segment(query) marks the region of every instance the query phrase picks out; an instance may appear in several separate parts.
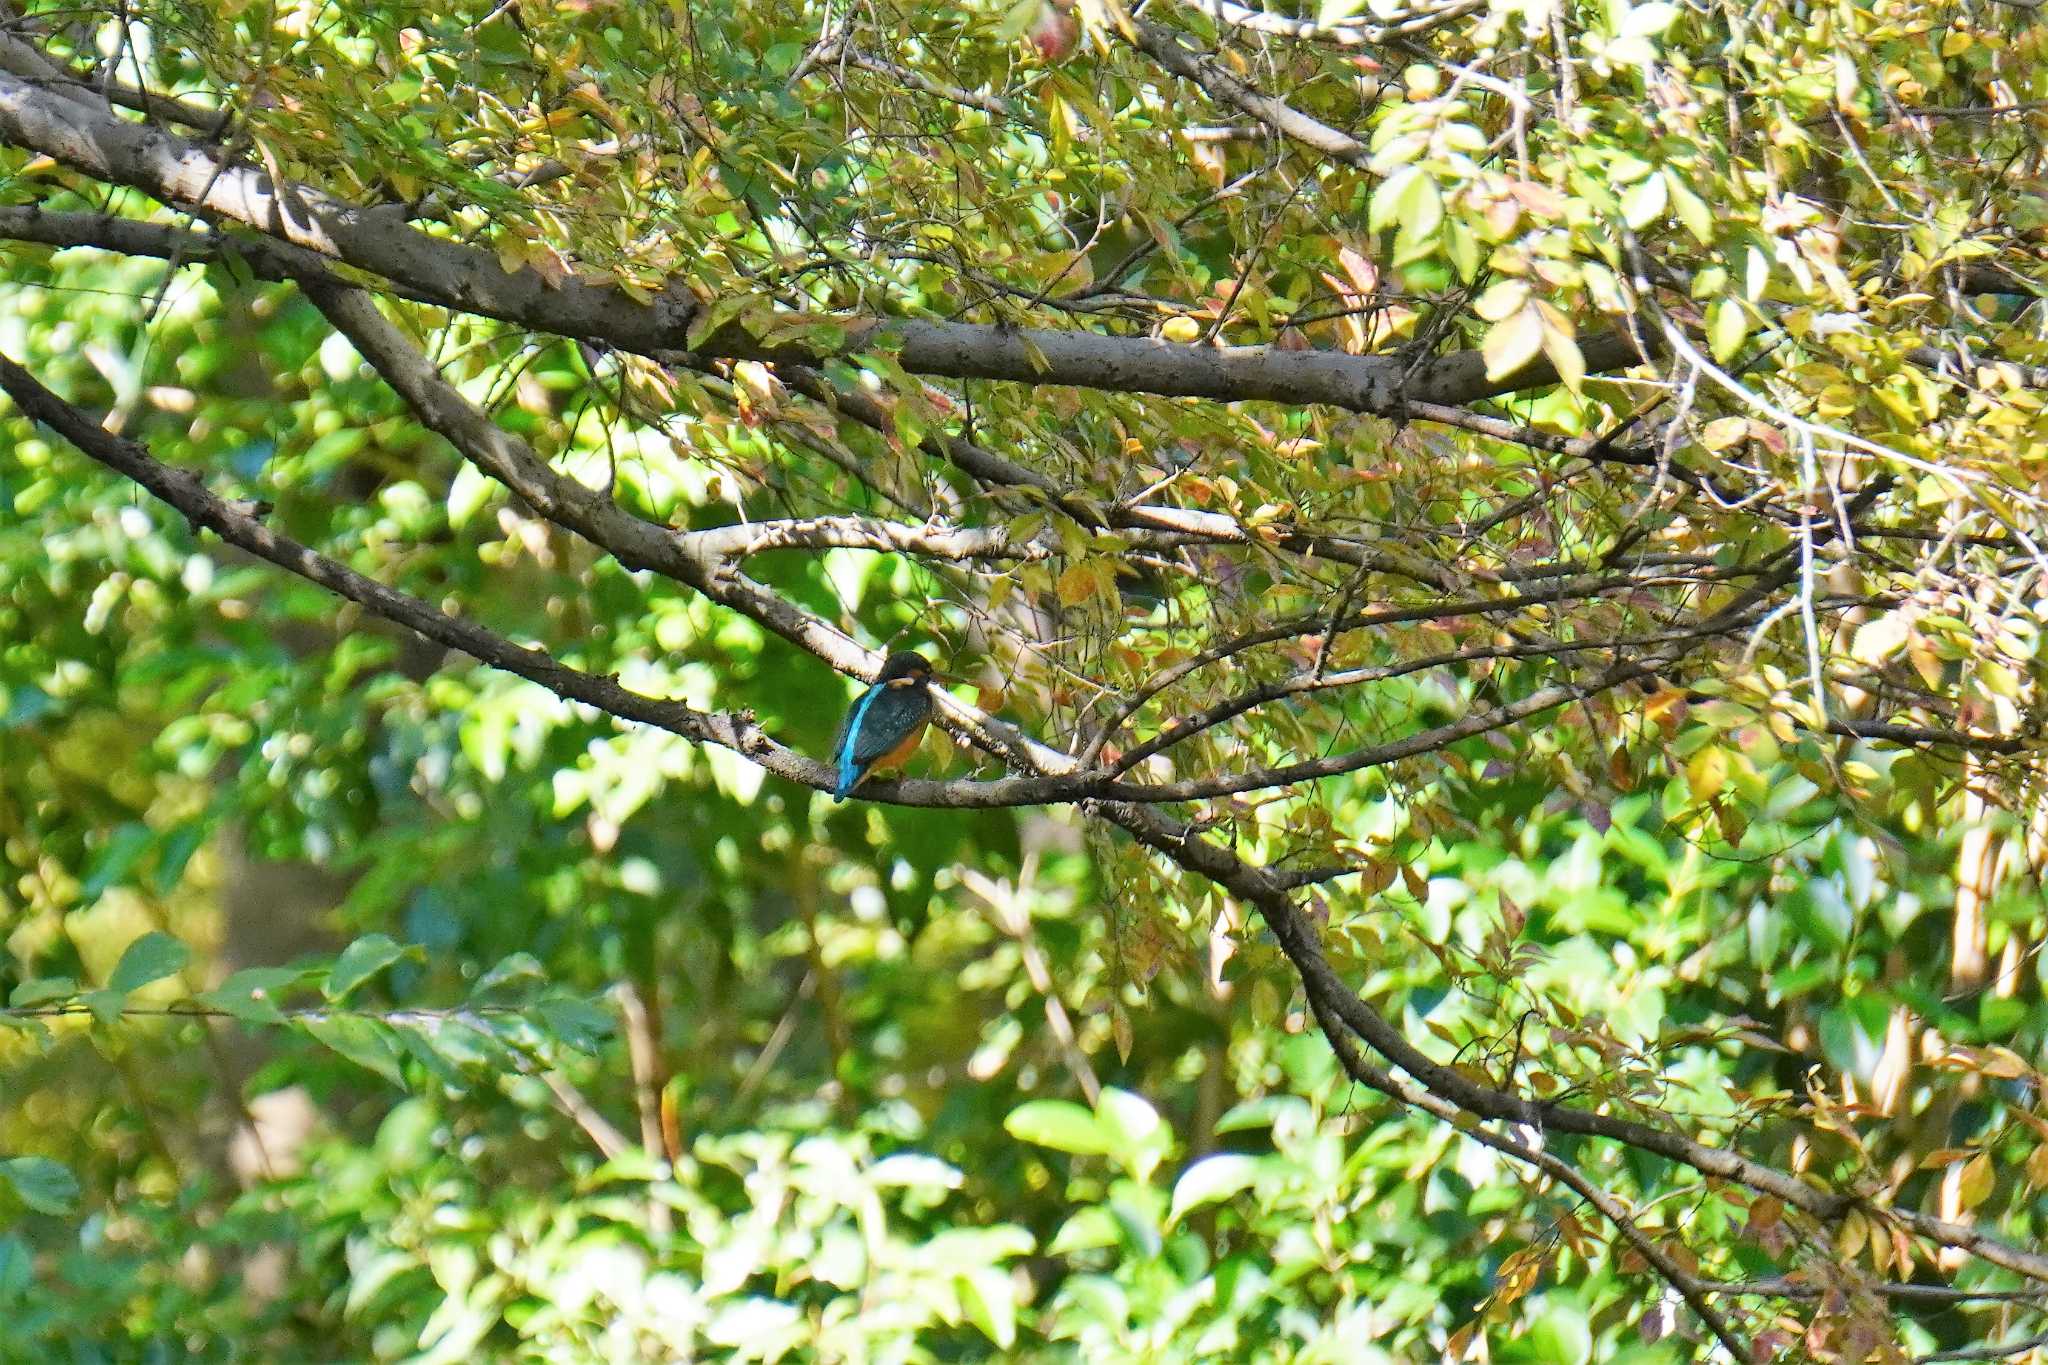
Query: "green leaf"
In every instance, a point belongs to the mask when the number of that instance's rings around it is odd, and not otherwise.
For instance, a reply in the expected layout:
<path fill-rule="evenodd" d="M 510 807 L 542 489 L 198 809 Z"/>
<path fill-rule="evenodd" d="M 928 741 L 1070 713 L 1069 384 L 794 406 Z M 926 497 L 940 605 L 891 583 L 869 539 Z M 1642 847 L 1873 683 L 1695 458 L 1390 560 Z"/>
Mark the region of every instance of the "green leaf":
<path fill-rule="evenodd" d="M 277 967 L 244 968 L 232 974 L 218 987 L 194 996 L 195 1002 L 249 1022 L 282 1023 L 285 1018 L 274 1001 L 309 975 L 304 969 Z"/>
<path fill-rule="evenodd" d="M 1572 327 L 1568 319 L 1545 301 L 1537 300 L 1535 308 L 1542 322 L 1542 348 L 1561 380 L 1574 394 L 1579 393 L 1585 374 L 1585 364 Z"/>
<path fill-rule="evenodd" d="M 1096 1105 L 1096 1117 L 1104 1132 L 1127 1148 L 1156 1142 L 1165 1131 L 1157 1111 L 1146 1099 L 1132 1092 L 1116 1087 L 1108 1087 L 1102 1090 Z"/>
<path fill-rule="evenodd" d="M 1249 1187 L 1256 1181 L 1261 1165 L 1259 1158 L 1239 1153 L 1224 1153 L 1207 1157 L 1191 1165 L 1174 1185 L 1167 1223 L 1170 1228 L 1192 1209 L 1225 1199 Z"/>
<path fill-rule="evenodd" d="M 615 1025 L 614 1017 L 601 1007 L 581 997 L 558 995 L 537 1002 L 523 1012 L 537 1027 L 560 1043 L 584 1052 L 594 1051 L 597 1045 L 612 1035 Z"/>
<path fill-rule="evenodd" d="M 1309 1107 L 1298 1095 L 1267 1095 L 1238 1104 L 1225 1112 L 1216 1122 L 1213 1131 L 1223 1133 L 1273 1128 L 1284 1116 L 1301 1126 L 1311 1122 Z"/>
<path fill-rule="evenodd" d="M 686 332 L 685 348 L 694 350 L 706 340 L 747 311 L 756 302 L 756 296 L 744 290 L 736 290 L 718 298 L 694 316 Z"/>
<path fill-rule="evenodd" d="M 1010 1275 L 1003 1267 L 983 1266 L 966 1271 L 959 1278 L 962 1306 L 968 1318 L 999 1348 L 1007 1349 L 1013 1345 L 1016 1337 L 1016 1287 Z"/>
<path fill-rule="evenodd" d="M 339 1001 L 372 977 L 410 954 L 417 954 L 417 950 L 402 946 L 383 933 L 372 933 L 359 938 L 349 945 L 338 958 L 323 988 L 326 998 L 331 1001 Z"/>
<path fill-rule="evenodd" d="M 471 1083 L 465 1076 L 459 1062 L 434 1045 L 434 1041 L 414 1028 L 391 1029 L 389 1036 L 405 1053 L 411 1056 L 448 1089 L 459 1092 L 468 1089 Z"/>
<path fill-rule="evenodd" d="M 1713 302 L 1708 309 L 1709 342 L 1713 357 L 1717 362 L 1726 363 L 1739 351 L 1748 332 L 1748 318 L 1739 302 L 1724 297 Z"/>
<path fill-rule="evenodd" d="M 1390 224 L 1397 224 L 1404 233 L 1419 238 L 1433 232 L 1442 219 L 1443 213 L 1441 194 L 1433 179 L 1420 166 L 1406 166 L 1377 186 L 1372 195 L 1368 212 L 1368 226 L 1377 232 Z"/>
<path fill-rule="evenodd" d="M 23 1205 L 36 1212 L 57 1216 L 68 1214 L 75 1205 L 80 1189 L 75 1176 L 62 1164 L 43 1157 L 17 1157 L 0 1161 L 0 1184 L 10 1188 Z"/>
<path fill-rule="evenodd" d="M 446 510 L 450 527 L 461 529 L 491 500 L 504 494 L 505 487 L 473 465 L 464 462 L 457 470 L 446 496 Z"/>
<path fill-rule="evenodd" d="M 35 1268 L 33 1255 L 23 1241 L 14 1236 L 0 1237 L 0 1308 L 6 1307 L 33 1282 Z"/>
<path fill-rule="evenodd" d="M 116 830 L 101 850 L 80 888 L 80 896 L 85 904 L 92 905 L 111 886 L 122 883 L 155 838 L 149 827 L 139 823 L 128 823 Z"/>
<path fill-rule="evenodd" d="M 1622 199 L 1623 217 L 1631 229 L 1641 231 L 1663 219 L 1669 202 L 1669 185 L 1662 175 L 1653 175 L 1632 187 Z"/>
<path fill-rule="evenodd" d="M 509 994 L 517 994 L 535 986 L 545 985 L 545 972 L 540 962 L 529 952 L 515 952 L 501 960 L 478 980 L 471 993 L 478 998 Z"/>
<path fill-rule="evenodd" d="M 1535 1358 L 1552 1365 L 1588 1365 L 1592 1357 L 1593 1344 L 1584 1309 L 1565 1302 L 1549 1311 L 1535 1323 L 1526 1338 Z"/>
<path fill-rule="evenodd" d="M 27 979 L 16 986 L 9 997 L 9 1006 L 16 1008 L 23 1008 L 75 997 L 79 991 L 78 983 L 71 977 L 53 977 Z"/>
<path fill-rule="evenodd" d="M 1911 633 L 1911 621 L 1905 612 L 1891 611 L 1858 627 L 1854 635 L 1850 650 L 1850 656 L 1861 663 L 1876 664 L 1904 647 Z"/>
<path fill-rule="evenodd" d="M 403 1086 L 399 1063 L 399 1054 L 388 1030 L 374 1021 L 355 1015 L 333 1014 L 306 1019 L 303 1024 L 309 1034 L 342 1056 L 380 1075 L 395 1085 Z"/>
<path fill-rule="evenodd" d="M 160 897 L 169 896 L 176 888 L 190 859 L 204 841 L 209 829 L 209 821 L 191 819 L 167 831 L 159 842 L 157 861 L 150 880 L 151 889 Z"/>
<path fill-rule="evenodd" d="M 151 931 L 130 942 L 110 976 L 106 986 L 109 991 L 124 995 L 157 980 L 170 976 L 183 969 L 190 957 L 190 951 L 183 943 L 160 931 Z"/>
<path fill-rule="evenodd" d="M 1103 1089 L 1097 1101 L 1095 1116 L 1098 1128 L 1110 1144 L 1110 1154 L 1139 1180 L 1148 1180 L 1160 1161 L 1173 1145 L 1173 1138 L 1150 1103 L 1132 1092 L 1114 1087 Z"/>
<path fill-rule="evenodd" d="M 1005 1129 L 1018 1139 L 1068 1153 L 1088 1155 L 1108 1154 L 1113 1149 L 1112 1140 L 1098 1123 L 1095 1115 L 1081 1105 L 1065 1100 L 1038 1100 L 1028 1102 L 1012 1111 L 1005 1120 Z"/>
<path fill-rule="evenodd" d="M 1745 297 L 1752 302 L 1759 301 L 1768 285 L 1771 265 L 1770 260 L 1761 249 L 1751 244 L 1745 250 Z"/>
<path fill-rule="evenodd" d="M 1047 1249 L 1049 1254 L 1055 1255 L 1118 1245 L 1122 1239 L 1121 1224 L 1108 1209 L 1098 1205 L 1084 1208 L 1072 1215 L 1060 1229 Z"/>
<path fill-rule="evenodd" d="M 1662 174 L 1669 190 L 1676 215 L 1692 236 L 1703 245 L 1712 244 L 1715 227 L 1712 211 L 1702 197 L 1677 173 L 1667 168 Z"/>
<path fill-rule="evenodd" d="M 1005 11 L 1003 19 L 996 26 L 996 36 L 1003 41 L 1013 40 L 1021 36 L 1037 17 L 1042 0 L 1015 0 Z"/>
<path fill-rule="evenodd" d="M 1484 292 L 1472 305 L 1472 312 L 1483 321 L 1496 323 L 1506 320 L 1521 311 L 1530 300 L 1531 292 L 1527 282 L 1519 279 L 1510 279 L 1497 282 Z"/>

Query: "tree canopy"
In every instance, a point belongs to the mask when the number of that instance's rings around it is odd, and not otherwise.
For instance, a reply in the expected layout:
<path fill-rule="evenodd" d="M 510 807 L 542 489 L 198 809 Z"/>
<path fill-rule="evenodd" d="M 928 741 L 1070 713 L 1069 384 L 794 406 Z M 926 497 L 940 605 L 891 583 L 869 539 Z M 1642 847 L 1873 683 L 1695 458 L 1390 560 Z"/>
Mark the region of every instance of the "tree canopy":
<path fill-rule="evenodd" d="M 2044 747 L 2048 541 L 2048 27 L 2033 1 L 1342 0 L 1271 10 L 1229 0 L 455 4 L 37 3 L 0 10 L 0 625 L 0 922 L 8 929 L 0 1123 L 0 1309 L 37 1358 L 492 1358 L 1798 1360 L 2018 1359 L 2048 1342 Z M 844 704 L 902 647 L 950 672 L 923 757 L 840 806 L 827 749 Z"/>

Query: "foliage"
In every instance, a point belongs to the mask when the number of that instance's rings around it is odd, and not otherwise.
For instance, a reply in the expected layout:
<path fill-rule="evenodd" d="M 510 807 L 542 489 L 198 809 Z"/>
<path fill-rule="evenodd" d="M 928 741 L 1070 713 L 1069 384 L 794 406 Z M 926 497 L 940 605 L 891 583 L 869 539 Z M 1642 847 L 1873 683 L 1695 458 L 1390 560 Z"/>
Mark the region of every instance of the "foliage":
<path fill-rule="evenodd" d="M 0 28 L 0 627 L 0 1353 L 11 1359 L 464 1359 L 1893 1361 L 1961 1347 L 2026 1352 L 2048 1277 L 2042 779 L 2046 26 L 2031 6 L 1586 3 L 1016 5 L 142 3 L 111 10 L 35 4 Z M 913 776 L 834 805 L 821 756 L 857 677 L 915 644 L 964 677 Z"/>

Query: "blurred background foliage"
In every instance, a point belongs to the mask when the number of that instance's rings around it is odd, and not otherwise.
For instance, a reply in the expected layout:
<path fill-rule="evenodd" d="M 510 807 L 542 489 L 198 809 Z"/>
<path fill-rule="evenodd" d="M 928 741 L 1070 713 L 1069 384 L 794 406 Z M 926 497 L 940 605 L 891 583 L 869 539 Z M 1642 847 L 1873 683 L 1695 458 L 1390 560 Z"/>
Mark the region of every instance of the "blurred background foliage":
<path fill-rule="evenodd" d="M 0 1027 L 0 1350 L 25 1360 L 960 1359 L 1430 1361 L 1477 1319 L 1501 1362 L 1682 1361 L 1700 1348 L 1576 1202 L 1456 1135 L 1345 1085 L 1270 945 L 1198 902 L 1158 914 L 1130 895 L 1131 866 L 1091 853 L 1071 815 L 839 806 L 660 733 L 628 729 L 355 618 L 311 588 L 245 562 L 15 419 L 0 450 L 0 778 L 7 1015 Z M 1529 992 L 1607 1025 L 1609 1082 L 1664 1110 L 1764 1124 L 1811 1083 L 1899 1118 L 1867 1136 L 1920 1187 L 1984 1154 L 1999 1186 L 2038 1186 L 2032 1135 L 1962 1089 L 1922 1112 L 1893 1019 L 1908 1010 L 1953 1045 L 2038 1046 L 2048 1014 L 2032 955 L 2041 902 L 2010 880 L 1983 913 L 1990 973 L 1972 990 L 1949 989 L 1959 831 L 1882 828 L 1780 769 L 1739 850 L 1710 842 L 1678 775 L 1606 806 L 1489 765 L 1441 772 L 1446 821 L 1384 898 L 1325 907 L 1334 952 L 1371 966 L 1362 986 L 1409 1027 L 1542 1088 L 1536 1040 L 1516 1037 Z M 262 474 L 286 521 L 367 571 L 431 597 L 459 592 L 508 634 L 700 706 L 754 706 L 771 732 L 821 750 L 848 688 L 651 577 L 628 575 L 476 490 L 289 292 L 206 271 L 23 252 L 10 255 L 0 345 L 107 403 L 156 449 Z M 1654 1162 L 1586 1149 L 1600 1178 L 1650 1201 L 1652 1224 L 1720 1240 L 1726 1271 L 1768 1273 L 1787 1246 L 1731 1191 L 1657 1206 Z M 784 560 L 776 584 L 915 631 L 923 590 L 893 563 Z M 508 422 L 568 423 L 580 360 L 559 351 L 476 372 L 509 392 Z M 1973 1339 L 2003 1310 L 1922 1312 L 1925 1341 Z M 215 1011 L 208 1020 L 154 1014 L 184 1000 Z M 712 496 L 700 467 L 678 506 Z"/>
<path fill-rule="evenodd" d="M 943 811 L 832 803 L 716 751 L 613 721 L 418 642 L 227 549 L 11 413 L 0 424 L 0 1324 L 0 1355 L 22 1361 L 821 1359 L 1250 1360 L 1649 1365 L 1706 1358 L 1697 1327 L 1568 1192 L 1344 1081 L 1264 930 L 1062 811 Z M 1541 736 L 1475 740 L 1414 771 L 1327 783 L 1299 818 L 1376 850 L 1366 888 L 1322 892 L 1316 909 L 1334 959 L 1408 1034 L 1502 1082 L 1679 1118 L 1800 1170 L 1856 1170 L 1895 1201 L 1994 1220 L 2008 1241 L 2040 1243 L 2048 1174 L 2035 1066 L 2048 1024 L 2037 950 L 2048 925 L 2014 817 L 1963 795 L 1954 765 L 1781 741 L 1740 699 L 1665 700 L 1607 782 L 1560 783 Z M 516 506 L 417 423 L 296 293 L 242 272 L 8 244 L 0 256 L 0 349 L 164 458 L 276 503 L 275 524 L 371 575 L 643 692 L 756 712 L 770 734 L 821 754 L 852 688 L 812 659 L 654 576 L 629 573 Z M 711 166 L 670 209 L 707 242 L 621 241 L 663 189 L 617 204 L 567 184 L 537 225 L 500 181 L 444 154 L 414 78 L 372 79 L 359 89 L 295 88 L 281 65 L 254 121 L 313 102 L 334 136 L 292 151 L 341 193 L 451 186 L 536 270 L 557 236 L 633 284 L 723 240 L 754 270 L 790 244 L 748 239 L 741 210 L 781 207 L 764 182 Z M 432 338 L 450 377 L 562 468 L 605 470 L 635 507 L 677 525 L 717 525 L 783 494 L 756 424 L 710 415 L 675 433 L 594 409 L 592 389 L 629 384 L 605 359 L 457 318 Z M 1638 1153 L 1550 1140 L 1714 1276 L 1933 1277 L 1934 1261 L 1858 1215 L 1825 1236 L 1738 1190 L 1691 1180 Z M 944 578 L 897 559 L 837 550 L 753 561 L 768 586 L 880 644 L 958 646 Z M 950 159 L 896 158 L 891 194 L 936 203 L 999 144 L 1006 172 L 1058 155 L 1061 184 L 1152 182 L 1072 136 L 1078 77 L 1026 71 L 1047 94 L 1049 142 L 990 125 L 942 130 Z M 804 116 L 782 85 L 808 37 L 762 6 L 715 12 L 733 101 L 769 129 Z M 532 56 L 507 25 L 430 18 L 455 118 L 525 148 L 528 130 L 489 98 L 494 71 Z M 1051 196 L 934 225 L 1032 284 L 1070 269 Z M 1079 453 L 1134 429 L 1155 446 L 1232 437 L 1114 396 L 1078 412 L 1048 397 Z M 1904 1346 L 1929 1352 L 2024 1330 L 2026 1302 L 1907 1303 Z M 804 123 L 816 232 L 847 239 L 869 206 L 830 124 Z M 1756 1339 L 1786 1359 L 1876 1356 L 1866 1314 L 1790 1316 Z M 1246 498 L 1322 495 L 1322 469 L 1285 442 L 1246 454 Z M 1212 291 L 1232 277 L 1230 238 L 1175 231 L 1161 270 Z M 229 42 L 242 6 L 169 7 L 186 43 Z M 985 440 L 1035 440 L 1047 416 L 1023 401 L 983 413 Z M 1275 233 L 1274 274 L 1323 269 L 1335 241 Z M 892 265 L 899 296 L 938 301 L 973 277 Z M 1011 54 L 1021 26 L 975 11 L 961 48 Z M 1084 581 L 1074 606 L 1105 597 L 1088 646 L 1114 655 L 1118 597 Z M 1967 1288 L 2017 1289 L 2017 1279 L 1978 1262 L 1940 1267 Z M 1268 185 L 1224 210 L 1252 223 L 1295 199 Z M 1432 703 L 1421 685 L 1382 692 L 1378 725 Z M 1495 471 L 1452 460 L 1445 502 Z M 1540 400 L 1561 430 L 1589 429 L 1559 391 Z M 1937 61 L 1913 33 L 1886 38 L 1899 62 Z M 71 207 L 147 210 L 124 191 Z M 13 158 L 12 190 L 48 170 Z M 631 72 L 632 51 L 580 54 Z"/>

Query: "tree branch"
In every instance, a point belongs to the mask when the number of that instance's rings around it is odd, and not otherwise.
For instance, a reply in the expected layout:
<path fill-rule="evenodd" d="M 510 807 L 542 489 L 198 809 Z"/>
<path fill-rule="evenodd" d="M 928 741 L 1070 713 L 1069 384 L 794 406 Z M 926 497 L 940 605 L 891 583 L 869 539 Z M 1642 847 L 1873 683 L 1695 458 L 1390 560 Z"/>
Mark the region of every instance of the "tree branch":
<path fill-rule="evenodd" d="M 1399 357 L 1176 344 L 1148 338 L 931 320 L 779 313 L 773 317 L 775 338 L 763 339 L 733 320 L 692 341 L 690 331 L 702 305 L 675 284 L 648 303 L 572 273 L 552 284 L 529 268 L 508 272 L 491 251 L 460 245 L 304 185 L 275 186 L 261 169 L 231 161 L 217 151 L 0 73 L 0 140 L 47 155 L 81 173 L 141 190 L 164 203 L 228 220 L 384 278 L 443 306 L 643 354 L 682 350 L 703 356 L 812 366 L 892 340 L 897 363 L 911 373 L 1220 400 L 1326 405 L 1394 415 L 1408 402 L 1455 404 L 1556 382 L 1555 370 L 1541 360 L 1500 381 L 1489 381 L 1479 352 L 1457 352 L 1414 366 Z M 1589 373 L 1637 363 L 1624 336 L 1594 338 L 1582 347 Z"/>
<path fill-rule="evenodd" d="M 1251 32 L 1343 47 L 1375 46 L 1397 38 L 1413 38 L 1488 8 L 1489 0 L 1460 0 L 1382 23 L 1370 23 L 1353 20 L 1327 25 L 1311 20 L 1291 17 L 1253 8 L 1228 0 L 1182 0 L 1183 4 L 1219 22 Z"/>

